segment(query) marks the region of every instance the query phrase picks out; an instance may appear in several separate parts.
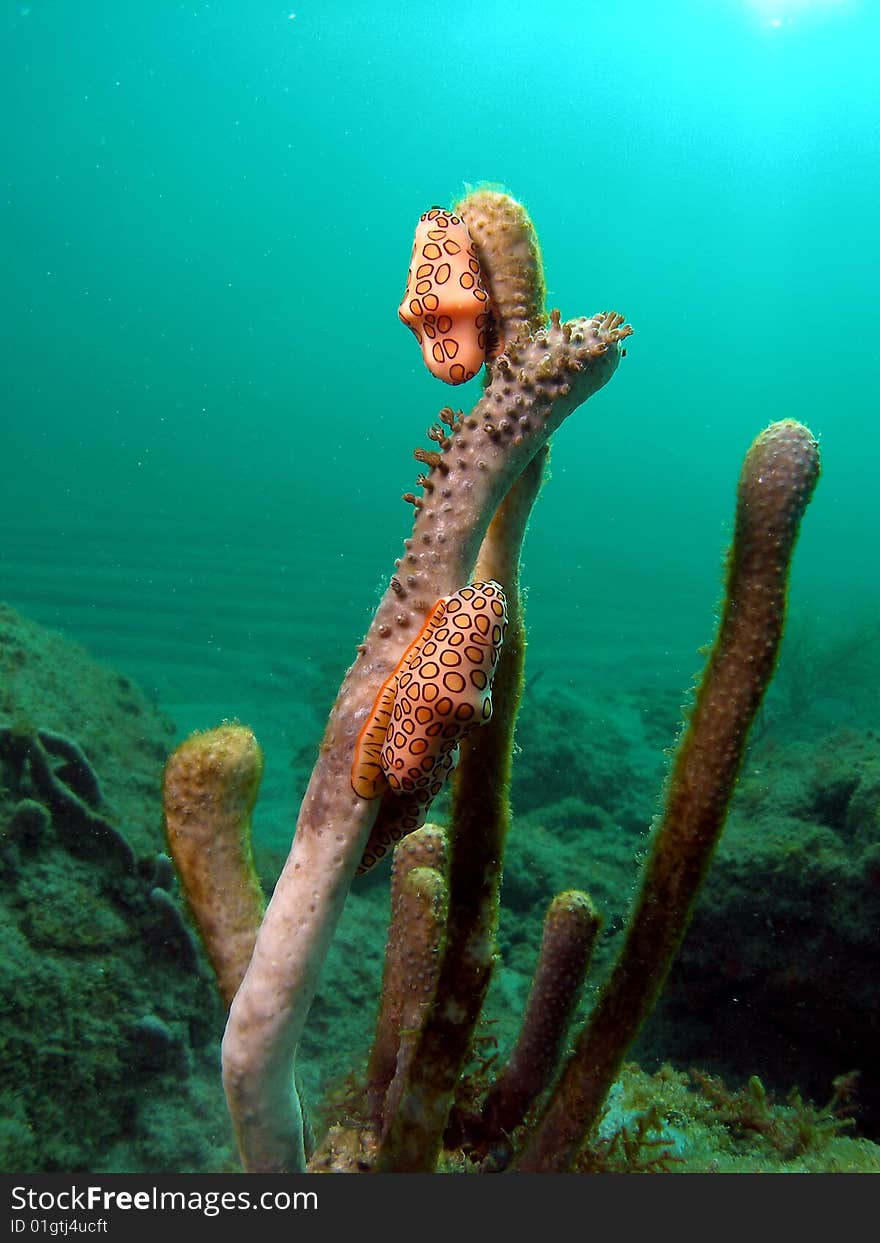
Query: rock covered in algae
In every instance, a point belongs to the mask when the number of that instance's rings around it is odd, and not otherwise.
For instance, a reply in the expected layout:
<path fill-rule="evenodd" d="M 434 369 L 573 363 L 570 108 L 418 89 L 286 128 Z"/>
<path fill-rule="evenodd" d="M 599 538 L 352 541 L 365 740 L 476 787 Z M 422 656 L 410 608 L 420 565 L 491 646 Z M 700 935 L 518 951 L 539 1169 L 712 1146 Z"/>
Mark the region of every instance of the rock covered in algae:
<path fill-rule="evenodd" d="M 158 806 L 162 767 L 174 732 L 170 723 L 126 677 L 93 661 L 81 647 L 2 606 L 0 610 L 0 718 L 6 742 L 37 735 L 64 740 L 49 757 L 54 781 L 77 798 L 86 813 L 75 830 L 88 834 L 89 814 L 110 827 L 125 850 L 78 839 L 64 819 L 77 804 L 48 800 L 19 745 L 0 746 L 0 937 L 5 950 L 0 960 L 0 1048 L 0 1169 L 23 1171 L 196 1171 L 222 1168 L 231 1158 L 230 1135 L 215 1065 L 223 1011 L 182 916 L 173 873 L 163 855 Z M 65 767 L 64 752 L 77 759 L 78 774 Z"/>

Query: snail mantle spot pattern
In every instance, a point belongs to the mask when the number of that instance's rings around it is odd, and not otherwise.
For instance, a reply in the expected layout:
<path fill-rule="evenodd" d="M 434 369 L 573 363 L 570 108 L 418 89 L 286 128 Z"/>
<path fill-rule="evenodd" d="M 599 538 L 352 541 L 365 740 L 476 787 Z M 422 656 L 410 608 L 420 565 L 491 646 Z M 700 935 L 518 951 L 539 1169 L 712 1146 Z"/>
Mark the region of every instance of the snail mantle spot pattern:
<path fill-rule="evenodd" d="M 459 216 L 438 207 L 433 207 L 421 216 L 417 226 L 405 293 L 399 308 L 399 317 L 413 332 L 421 347 L 425 364 L 434 375 L 449 384 L 458 385 L 475 376 L 485 361 L 492 343 L 493 314 L 475 248 L 466 224 Z"/>

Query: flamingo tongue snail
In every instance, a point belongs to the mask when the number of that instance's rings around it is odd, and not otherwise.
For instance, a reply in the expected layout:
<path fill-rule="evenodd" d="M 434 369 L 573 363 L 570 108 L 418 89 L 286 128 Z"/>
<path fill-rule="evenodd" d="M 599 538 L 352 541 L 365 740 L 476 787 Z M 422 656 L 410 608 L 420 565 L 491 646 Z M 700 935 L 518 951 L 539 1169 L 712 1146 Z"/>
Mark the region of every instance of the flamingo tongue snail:
<path fill-rule="evenodd" d="M 376 798 L 387 789 L 396 797 L 385 799 L 364 852 L 358 874 L 366 871 L 402 837 L 420 827 L 455 762 L 458 744 L 473 728 L 491 719 L 491 689 L 507 623 L 506 601 L 502 587 L 493 580 L 472 583 L 455 593 L 437 601 L 421 630 L 381 688 L 357 740 L 351 774 L 352 789 L 363 798 Z"/>
<path fill-rule="evenodd" d="M 492 309 L 473 242 L 467 226 L 458 215 L 437 206 L 422 214 L 417 226 L 405 293 L 399 308 L 399 317 L 413 332 L 421 347 L 425 364 L 435 376 L 452 385 L 464 383 L 479 371 L 495 343 Z"/>

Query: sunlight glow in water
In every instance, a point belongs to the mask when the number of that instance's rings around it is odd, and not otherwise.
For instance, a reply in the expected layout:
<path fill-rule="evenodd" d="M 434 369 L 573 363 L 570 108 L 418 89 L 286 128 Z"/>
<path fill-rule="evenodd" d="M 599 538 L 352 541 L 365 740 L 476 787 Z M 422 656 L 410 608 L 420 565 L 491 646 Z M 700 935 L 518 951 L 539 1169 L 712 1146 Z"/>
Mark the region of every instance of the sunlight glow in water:
<path fill-rule="evenodd" d="M 763 26 L 777 30 L 792 25 L 800 18 L 807 16 L 827 15 L 830 10 L 844 8 L 850 0 L 746 0 L 748 7 L 752 9 Z"/>

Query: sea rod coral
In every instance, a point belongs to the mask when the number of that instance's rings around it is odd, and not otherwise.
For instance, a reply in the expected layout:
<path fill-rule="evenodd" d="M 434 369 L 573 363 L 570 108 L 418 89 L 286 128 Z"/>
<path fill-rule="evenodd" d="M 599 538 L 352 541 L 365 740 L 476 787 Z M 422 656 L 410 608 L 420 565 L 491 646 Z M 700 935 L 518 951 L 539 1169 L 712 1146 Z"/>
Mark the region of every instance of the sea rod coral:
<path fill-rule="evenodd" d="M 310 1169 L 433 1170 L 453 1131 L 457 1145 L 519 1170 L 567 1170 L 594 1122 L 635 1033 L 659 993 L 725 817 L 749 727 L 774 669 L 783 620 L 789 559 L 818 471 L 817 447 L 808 430 L 790 420 L 774 425 L 755 441 L 743 468 L 722 622 L 675 764 L 620 960 L 557 1082 L 552 1084 L 599 921 L 587 895 L 571 892 L 552 903 L 522 1036 L 510 1061 L 482 1103 L 464 1110 L 455 1097 L 492 970 L 514 725 L 521 689 L 525 638 L 519 598 L 519 553 L 531 506 L 541 486 L 549 439 L 563 420 L 612 377 L 631 329 L 615 311 L 566 322 L 545 313 L 543 270 L 535 231 L 524 209 L 505 193 L 478 189 L 449 213 L 435 207 L 422 218 L 402 312 L 440 376 L 453 384 L 462 300 L 443 289 L 451 276 L 486 293 L 472 324 L 466 312 L 470 372 L 475 335 L 487 369 L 483 396 L 469 415 L 446 408 L 428 433 L 437 449 L 415 451 L 424 467 L 411 535 L 331 711 L 285 866 L 265 912 L 251 865 L 248 831 L 262 760 L 250 730 L 231 725 L 189 738 L 169 760 L 163 789 L 169 846 L 230 1010 L 222 1048 L 224 1085 L 244 1168 L 255 1173 L 304 1170 L 311 1147 L 295 1082 L 296 1054 L 322 966 L 352 880 L 395 846 L 392 918 L 379 1020 L 368 1072 L 369 1115 L 355 1131 L 334 1127 L 309 1160 Z M 459 747 L 449 831 L 424 824 L 431 802 Z M 468 265 L 444 264 L 442 246 L 461 246 L 463 225 L 471 242 Z"/>

